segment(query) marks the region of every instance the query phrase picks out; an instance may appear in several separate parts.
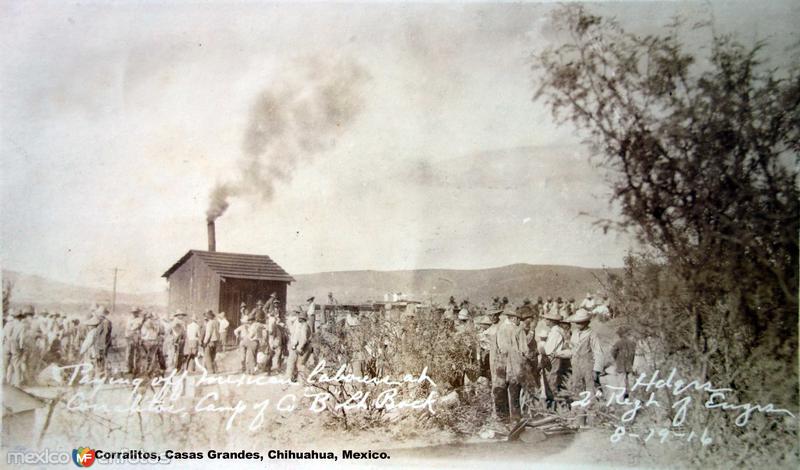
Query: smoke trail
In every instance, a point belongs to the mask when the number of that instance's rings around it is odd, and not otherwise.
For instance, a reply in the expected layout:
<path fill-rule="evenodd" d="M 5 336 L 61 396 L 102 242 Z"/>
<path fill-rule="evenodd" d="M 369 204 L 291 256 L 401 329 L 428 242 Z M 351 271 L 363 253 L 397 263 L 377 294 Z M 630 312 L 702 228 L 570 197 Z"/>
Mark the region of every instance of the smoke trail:
<path fill-rule="evenodd" d="M 349 60 L 329 60 L 317 57 L 303 61 L 298 68 L 300 75 L 272 85 L 258 96 L 251 109 L 250 116 L 244 136 L 237 180 L 220 183 L 211 191 L 207 219 L 212 221 L 221 216 L 227 208 L 231 197 L 253 194 L 258 195 L 267 203 L 274 197 L 277 183 L 290 181 L 299 164 L 310 163 L 318 156 L 334 148 L 338 139 L 355 119 L 362 108 L 361 85 L 369 76 L 360 66 Z"/>

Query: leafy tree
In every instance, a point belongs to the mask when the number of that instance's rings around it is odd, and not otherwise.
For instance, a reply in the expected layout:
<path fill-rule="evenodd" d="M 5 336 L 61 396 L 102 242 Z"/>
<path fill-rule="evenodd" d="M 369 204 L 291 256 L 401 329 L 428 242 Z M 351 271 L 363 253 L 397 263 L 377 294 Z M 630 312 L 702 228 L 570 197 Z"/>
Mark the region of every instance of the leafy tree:
<path fill-rule="evenodd" d="M 665 360 L 674 361 L 720 386 L 731 387 L 758 401 L 773 401 L 797 407 L 798 234 L 800 230 L 798 179 L 800 156 L 800 75 L 796 61 L 787 71 L 768 67 L 763 58 L 765 42 L 747 48 L 730 36 L 717 35 L 708 24 L 690 27 L 690 33 L 712 29 L 710 48 L 686 47 L 682 42 L 688 29 L 678 20 L 659 33 L 642 36 L 625 32 L 616 21 L 592 14 L 582 6 L 570 5 L 559 10 L 554 21 L 567 41 L 534 55 L 534 70 L 539 81 L 536 96 L 550 107 L 557 122 L 575 125 L 597 153 L 596 162 L 609 171 L 614 199 L 622 210 L 622 222 L 602 221 L 606 228 L 631 229 L 651 252 L 647 258 L 628 260 L 628 271 L 617 287 L 629 315 L 634 316 L 642 333 L 660 338 Z"/>

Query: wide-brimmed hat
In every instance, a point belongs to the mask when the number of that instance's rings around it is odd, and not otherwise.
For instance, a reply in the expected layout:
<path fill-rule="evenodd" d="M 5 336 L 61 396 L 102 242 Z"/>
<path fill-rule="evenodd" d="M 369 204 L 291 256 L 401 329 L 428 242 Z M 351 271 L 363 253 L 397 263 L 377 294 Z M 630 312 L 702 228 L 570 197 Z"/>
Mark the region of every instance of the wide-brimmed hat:
<path fill-rule="evenodd" d="M 206 318 L 213 319 L 215 315 L 213 311 L 213 310 L 210 309 L 205 312 L 205 314 Z"/>
<path fill-rule="evenodd" d="M 25 313 L 21 310 L 23 309 L 17 309 L 19 310 L 15 310 L 11 315 L 14 317 L 16 317 L 21 318 L 25 316 Z"/>
<path fill-rule="evenodd" d="M 241 318 L 241 322 L 244 323 L 250 323 L 252 321 L 250 317 L 251 316 L 244 316 Z"/>
<path fill-rule="evenodd" d="M 542 316 L 541 318 L 554 321 L 563 322 L 565 321 L 563 317 L 562 316 L 558 314 L 553 312 L 549 312 Z"/>
<path fill-rule="evenodd" d="M 315 298 L 316 297 L 312 296 L 308 298 L 307 297 L 306 302 L 311 302 L 315 300 Z"/>
<path fill-rule="evenodd" d="M 502 312 L 503 315 L 516 317 L 520 318 L 520 315 L 516 312 L 516 308 L 513 305 L 509 304 Z"/>
<path fill-rule="evenodd" d="M 143 311 L 138 307 L 135 306 L 131 308 L 130 313 L 140 313 Z"/>
<path fill-rule="evenodd" d="M 501 314 L 505 310 L 501 309 L 491 309 L 487 311 L 487 315 L 492 316 Z"/>
<path fill-rule="evenodd" d="M 241 302 L 240 307 L 246 307 L 247 303 L 246 305 L 246 302 Z"/>
<path fill-rule="evenodd" d="M 578 323 L 587 322 L 591 320 L 591 316 L 589 312 L 585 309 L 582 308 L 577 310 L 574 314 L 567 318 L 565 321 L 572 323 Z"/>
<path fill-rule="evenodd" d="M 523 304 L 527 304 L 526 305 L 531 303 L 531 300 L 529 298 L 525 298 L 523 301 Z"/>
<path fill-rule="evenodd" d="M 186 312 L 185 312 L 181 309 L 177 309 L 173 315 L 175 317 L 183 316 L 187 316 Z"/>
<path fill-rule="evenodd" d="M 96 326 L 100 324 L 101 323 L 101 319 L 98 315 L 94 315 L 87 320 L 86 319 L 85 324 L 89 326 Z"/>
<path fill-rule="evenodd" d="M 458 316 L 458 320 L 469 320 L 469 312 L 467 309 L 463 308 L 459 311 Z"/>
<path fill-rule="evenodd" d="M 481 325 L 492 325 L 492 322 L 490 317 L 485 315 L 483 316 L 482 316 L 477 319 L 477 323 Z"/>
<path fill-rule="evenodd" d="M 300 320 L 308 320 L 308 315 L 306 312 L 302 311 L 300 311 L 297 316 L 297 319 Z"/>
<path fill-rule="evenodd" d="M 260 299 L 258 300 L 257 300 L 256 304 L 259 305 L 263 305 L 264 302 Z"/>

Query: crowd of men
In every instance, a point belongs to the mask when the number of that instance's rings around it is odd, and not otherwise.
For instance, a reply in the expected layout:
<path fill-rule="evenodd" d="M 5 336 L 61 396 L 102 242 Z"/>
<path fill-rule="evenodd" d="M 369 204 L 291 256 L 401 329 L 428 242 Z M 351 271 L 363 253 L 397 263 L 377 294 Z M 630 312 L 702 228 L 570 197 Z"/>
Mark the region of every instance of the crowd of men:
<path fill-rule="evenodd" d="M 554 408 L 583 391 L 597 392 L 604 366 L 603 346 L 589 324 L 594 317 L 604 321 L 612 317 L 607 296 L 598 302 L 590 292 L 578 305 L 573 299 L 525 300 L 517 307 L 506 298 L 494 298 L 490 306 L 471 305 L 467 299 L 458 304 L 452 296 L 445 307 L 428 312 L 447 329 L 452 329 L 452 344 L 461 345 L 463 354 L 454 356 L 452 387 L 459 387 L 468 379 L 467 366 L 490 382 L 495 415 L 500 421 L 519 420 L 524 397 L 539 399 L 544 407 Z M 200 366 L 209 373 L 218 373 L 217 352 L 228 346 L 241 359 L 237 361 L 241 374 L 282 374 L 291 379 L 322 356 L 320 341 L 335 325 L 343 336 L 361 324 L 359 307 L 341 308 L 331 292 L 321 310 L 312 296 L 304 304 L 286 312 L 274 292 L 266 301 L 258 300 L 253 308 L 242 302 L 238 315 L 239 325 L 229 334 L 229 320 L 224 312 L 207 311 L 190 315 L 180 309 L 165 317 L 134 306 L 124 324 L 124 372 L 132 376 L 153 376 L 173 372 L 196 373 Z M 110 373 L 108 357 L 112 347 L 112 325 L 107 307 L 97 306 L 83 318 L 69 318 L 61 313 L 38 312 L 28 306 L 14 312 L 4 326 L 5 381 L 17 385 L 35 380 L 36 375 L 46 364 L 91 363 L 97 373 Z M 361 375 L 366 359 L 377 350 L 393 348 L 384 338 L 374 345 L 372 339 L 354 335 L 343 342 L 349 349 L 347 359 L 353 374 Z M 620 339 L 610 351 L 626 380 L 631 367 L 635 346 L 625 331 L 620 331 Z M 407 308 L 400 319 L 383 311 L 384 323 L 401 325 L 418 314 L 416 309 Z"/>
<path fill-rule="evenodd" d="M 3 343 L 5 374 L 4 380 L 8 383 L 19 386 L 25 383 L 34 383 L 40 371 L 51 363 L 61 364 L 78 363 L 85 359 L 91 362 L 101 369 L 105 369 L 107 356 L 112 344 L 112 323 L 108 317 L 108 308 L 96 306 L 82 319 L 78 317 L 71 317 L 59 312 L 50 312 L 45 309 L 35 310 L 30 304 L 10 313 L 9 318 L 4 318 Z"/>

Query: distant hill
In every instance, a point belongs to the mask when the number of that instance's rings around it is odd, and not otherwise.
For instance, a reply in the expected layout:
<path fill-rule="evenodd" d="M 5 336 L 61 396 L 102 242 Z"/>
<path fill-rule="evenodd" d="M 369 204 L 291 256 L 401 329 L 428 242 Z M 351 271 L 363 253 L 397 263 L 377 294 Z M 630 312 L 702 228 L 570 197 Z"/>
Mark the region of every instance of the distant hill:
<path fill-rule="evenodd" d="M 564 266 L 516 264 L 497 268 L 472 270 L 427 269 L 400 271 L 349 271 L 293 275 L 297 281 L 289 288 L 289 304 L 299 304 L 312 295 L 316 296 L 318 302 L 323 303 L 329 291 L 341 302 L 359 302 L 369 300 L 382 301 L 386 293 L 401 292 L 416 300 L 432 300 L 437 303 L 445 303 L 452 294 L 459 301 L 467 296 L 473 303 L 490 302 L 494 296 L 507 296 L 512 302 L 519 303 L 527 296 L 534 302 L 537 296 L 572 297 L 579 301 L 589 292 L 595 293 L 603 287 L 598 280 L 605 280 L 606 270 Z M 615 268 L 608 271 L 619 273 L 621 269 Z"/>
<path fill-rule="evenodd" d="M 104 304 L 110 304 L 112 296 L 111 290 L 69 284 L 39 276 L 26 274 L 8 270 L 2 270 L 3 282 L 13 282 L 13 288 L 11 301 L 12 305 L 29 304 L 44 308 L 63 310 L 68 313 L 80 313 L 93 303 Z M 141 306 L 166 307 L 167 301 L 167 292 L 158 292 L 135 294 L 117 292 L 116 302 L 120 310 L 134 305 Z"/>
<path fill-rule="evenodd" d="M 470 270 L 430 269 L 395 271 L 347 271 L 293 275 L 297 281 L 290 286 L 288 293 L 290 305 L 302 304 L 310 296 L 315 295 L 318 303 L 324 303 L 328 292 L 332 292 L 340 302 L 350 303 L 383 300 L 385 294 L 401 292 L 412 299 L 445 303 L 451 295 L 460 300 L 468 298 L 475 303 L 490 303 L 493 296 L 507 296 L 513 303 L 520 303 L 526 296 L 534 301 L 538 296 L 582 299 L 587 292 L 596 292 L 603 288 L 598 279 L 605 280 L 605 270 L 565 266 L 516 264 L 497 268 Z M 4 270 L 2 280 L 14 282 L 12 304 L 17 305 L 30 303 L 38 307 L 63 310 L 68 313 L 80 313 L 93 303 L 110 304 L 111 290 L 74 285 L 52 280 L 39 276 Z M 133 305 L 150 306 L 159 312 L 167 305 L 167 291 L 141 294 L 117 293 L 118 312 Z M 608 270 L 618 273 L 619 269 Z"/>

